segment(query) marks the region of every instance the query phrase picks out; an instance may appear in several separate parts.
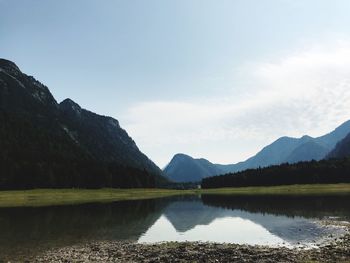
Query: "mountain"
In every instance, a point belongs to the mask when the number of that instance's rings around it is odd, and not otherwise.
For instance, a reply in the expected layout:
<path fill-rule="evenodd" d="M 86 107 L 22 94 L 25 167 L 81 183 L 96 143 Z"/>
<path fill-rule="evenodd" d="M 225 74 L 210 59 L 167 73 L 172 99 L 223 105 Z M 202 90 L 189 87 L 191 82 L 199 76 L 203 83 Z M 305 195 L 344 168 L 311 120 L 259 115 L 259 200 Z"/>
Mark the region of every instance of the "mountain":
<path fill-rule="evenodd" d="M 324 158 L 329 151 L 329 149 L 313 140 L 308 141 L 310 142 L 306 142 L 302 144 L 292 151 L 291 153 L 286 160 L 286 162 L 291 163 L 296 163 L 302 161 L 320 160 Z"/>
<path fill-rule="evenodd" d="M 206 177 L 216 175 L 224 172 L 214 164 L 210 163 L 207 159 L 195 159 L 187 155 L 183 154 L 176 154 L 172 159 L 168 165 L 164 169 L 164 174 L 171 180 L 177 182 L 198 182 L 202 179 Z"/>
<path fill-rule="evenodd" d="M 331 151 L 327 157 L 330 158 L 341 158 L 350 157 L 350 132 L 345 138 L 338 143 L 337 144 L 335 148 Z"/>
<path fill-rule="evenodd" d="M 81 144 L 93 158 L 105 162 L 115 163 L 146 170 L 154 174 L 160 174 L 161 172 L 159 168 L 143 154 L 141 153 L 136 144 L 128 135 L 126 131 L 120 127 L 119 122 L 111 117 L 101 116 L 81 108 L 80 106 L 70 99 L 66 99 L 59 104 L 59 108 L 65 124 L 63 128 L 72 139 L 72 140 Z"/>
<path fill-rule="evenodd" d="M 243 162 L 231 165 L 221 165 L 220 167 L 226 171 L 224 172 L 233 172 L 240 171 L 252 168 L 263 167 L 268 166 L 274 164 L 279 164 L 287 161 L 290 156 L 294 150 L 305 143 L 309 142 L 312 138 L 308 136 L 304 136 L 300 139 L 288 137 L 282 137 L 277 140 L 271 144 L 263 148 L 259 153 Z"/>
<path fill-rule="evenodd" d="M 295 163 L 301 161 L 321 160 L 335 147 L 336 143 L 343 139 L 350 131 L 350 121 L 347 121 L 338 127 L 333 131 L 323 136 L 315 138 L 308 136 L 304 136 L 300 138 L 282 137 L 271 144 L 263 148 L 259 153 L 243 162 L 232 165 L 219 165 L 220 168 L 225 170 L 225 172 L 236 172 L 248 169 L 262 167 L 284 163 Z"/>
<path fill-rule="evenodd" d="M 284 163 L 296 163 L 302 161 L 309 161 L 314 160 L 318 161 L 324 159 L 330 151 L 334 148 L 337 143 L 343 139 L 346 135 L 350 133 L 350 121 L 347 121 L 328 134 L 315 138 L 306 135 L 300 138 L 282 137 L 265 147 L 254 156 L 245 161 L 234 164 L 223 165 L 221 164 L 213 164 L 206 160 L 207 164 L 205 167 L 210 167 L 209 173 L 207 169 L 198 168 L 199 164 L 196 160 L 189 156 L 186 157 L 186 162 L 182 161 L 182 162 L 173 159 L 168 166 L 164 169 L 164 173 L 170 178 L 178 182 L 183 181 L 185 182 L 216 175 L 228 173 L 232 173 L 261 167 L 265 167 L 273 165 L 278 165 Z"/>
<path fill-rule="evenodd" d="M 139 150 L 135 143 L 120 126 L 117 120 L 110 117 L 101 116 L 83 109 L 74 101 L 67 99 L 58 104 L 47 87 L 32 77 L 25 74 L 11 61 L 0 59 L 0 173 L 0 189 L 13 189 L 42 187 L 152 187 L 158 182 L 164 181 L 161 170 Z"/>

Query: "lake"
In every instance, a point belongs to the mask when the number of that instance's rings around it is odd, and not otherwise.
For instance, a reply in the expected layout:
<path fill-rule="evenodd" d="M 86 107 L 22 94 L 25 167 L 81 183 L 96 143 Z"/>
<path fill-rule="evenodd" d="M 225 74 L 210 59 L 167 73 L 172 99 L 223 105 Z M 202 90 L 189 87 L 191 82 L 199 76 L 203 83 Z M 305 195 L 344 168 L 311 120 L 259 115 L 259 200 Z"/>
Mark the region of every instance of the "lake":
<path fill-rule="evenodd" d="M 0 208 L 0 260 L 27 258 L 48 249 L 96 241 L 116 240 L 133 242 L 148 243 L 167 241 L 189 241 L 222 242 L 257 245 L 285 246 L 312 245 L 327 239 L 331 235 L 341 234 L 342 229 L 331 227 L 326 227 L 319 224 L 319 220 L 332 217 L 341 220 L 350 220 L 349 195 L 339 196 L 241 196 L 227 195 L 202 195 L 131 201 L 65 206 L 28 208 Z"/>

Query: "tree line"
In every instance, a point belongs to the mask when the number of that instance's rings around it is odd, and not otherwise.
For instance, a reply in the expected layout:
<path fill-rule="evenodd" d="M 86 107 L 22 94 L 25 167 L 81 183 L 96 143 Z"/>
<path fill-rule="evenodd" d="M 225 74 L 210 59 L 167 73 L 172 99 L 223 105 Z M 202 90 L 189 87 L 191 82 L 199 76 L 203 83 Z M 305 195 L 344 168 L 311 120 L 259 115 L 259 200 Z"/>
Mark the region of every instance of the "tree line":
<path fill-rule="evenodd" d="M 244 171 L 211 177 L 204 178 L 201 183 L 202 188 L 240 187 L 253 186 L 274 186 L 281 185 L 304 184 L 317 184 L 340 183 L 350 183 L 350 158 L 345 158 L 343 159 L 336 159 L 305 162 L 301 162 L 293 164 L 286 163 L 279 165 L 270 166 L 265 168 L 249 169 Z"/>

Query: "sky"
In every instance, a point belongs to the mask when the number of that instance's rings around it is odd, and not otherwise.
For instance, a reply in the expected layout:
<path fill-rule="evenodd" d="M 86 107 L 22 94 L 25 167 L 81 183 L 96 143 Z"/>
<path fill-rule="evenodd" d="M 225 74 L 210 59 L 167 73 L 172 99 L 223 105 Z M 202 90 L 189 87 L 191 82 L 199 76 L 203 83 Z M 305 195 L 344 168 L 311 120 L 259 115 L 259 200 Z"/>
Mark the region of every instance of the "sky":
<path fill-rule="evenodd" d="M 350 118 L 350 0 L 257 0 L 93 0 L 0 0 L 0 57 L 14 61 L 24 72 L 35 77 L 48 86 L 58 102 L 69 97 L 85 108 L 118 119 L 143 152 L 162 168 L 169 162 L 174 154 L 183 153 L 208 159 L 215 163 L 234 163 L 242 161 L 258 152 L 261 148 L 282 136 L 299 137 L 305 135 L 318 136 L 329 132 Z"/>

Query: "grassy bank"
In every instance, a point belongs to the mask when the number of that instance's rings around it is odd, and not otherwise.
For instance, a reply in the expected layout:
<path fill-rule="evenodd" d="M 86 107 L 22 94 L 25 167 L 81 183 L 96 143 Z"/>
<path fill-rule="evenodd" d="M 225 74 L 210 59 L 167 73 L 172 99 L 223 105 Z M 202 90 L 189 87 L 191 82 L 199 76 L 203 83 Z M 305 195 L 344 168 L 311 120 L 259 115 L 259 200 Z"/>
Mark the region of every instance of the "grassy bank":
<path fill-rule="evenodd" d="M 38 206 L 60 205 L 77 204 L 99 202 L 108 202 L 124 200 L 150 199 L 182 194 L 184 192 L 179 190 L 155 189 L 33 189 L 35 190 L 13 191 L 0 191 L 0 207 Z"/>
<path fill-rule="evenodd" d="M 202 193 L 209 194 L 226 194 L 249 195 L 265 195 L 269 194 L 276 195 L 317 195 L 340 194 L 350 194 L 350 184 L 307 184 L 305 185 L 291 185 L 260 187 L 252 187 L 230 188 L 225 188 L 205 189 L 201 190 Z"/>
<path fill-rule="evenodd" d="M 94 190 L 88 189 L 41 189 L 18 191 L 0 191 L 0 207 L 40 206 L 77 204 L 97 202 L 108 202 L 124 200 L 130 200 L 158 198 L 177 195 L 219 194 L 242 195 L 309 195 L 346 194 L 350 194 L 350 184 L 328 184 L 326 185 L 298 185 L 284 186 L 262 187 L 229 188 L 211 189 L 181 190 L 155 189 L 98 189 Z"/>

